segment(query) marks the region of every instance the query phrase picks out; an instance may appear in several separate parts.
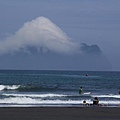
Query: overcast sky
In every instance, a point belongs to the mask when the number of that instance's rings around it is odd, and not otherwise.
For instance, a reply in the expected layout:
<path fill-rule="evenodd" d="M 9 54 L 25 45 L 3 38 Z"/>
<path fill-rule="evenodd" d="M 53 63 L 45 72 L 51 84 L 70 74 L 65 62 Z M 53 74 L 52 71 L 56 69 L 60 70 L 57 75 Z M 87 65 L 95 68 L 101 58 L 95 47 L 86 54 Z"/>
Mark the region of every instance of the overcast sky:
<path fill-rule="evenodd" d="M 119 65 L 120 57 L 120 0 L 0 0 L 0 41 L 4 41 L 7 37 L 16 33 L 23 25 L 25 23 L 32 20 L 37 18 L 38 17 L 43 16 L 49 19 L 60 28 L 72 39 L 78 43 L 87 43 L 88 45 L 97 44 L 103 52 L 108 59 L 112 65 L 112 69 L 115 70 L 119 70 L 120 72 L 120 63 Z"/>

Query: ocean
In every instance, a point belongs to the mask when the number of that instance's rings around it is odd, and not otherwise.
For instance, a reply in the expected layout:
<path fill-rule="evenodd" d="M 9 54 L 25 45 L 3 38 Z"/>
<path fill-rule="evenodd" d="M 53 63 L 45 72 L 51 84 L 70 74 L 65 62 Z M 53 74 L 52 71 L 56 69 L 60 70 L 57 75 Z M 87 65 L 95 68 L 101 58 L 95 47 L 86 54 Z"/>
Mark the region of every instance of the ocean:
<path fill-rule="evenodd" d="M 87 103 L 92 104 L 93 102 L 94 97 L 98 97 L 99 101 L 99 104 L 103 104 L 111 107 L 120 104 L 120 93 L 119 95 L 120 87 L 120 72 L 115 72 L 109 71 L 111 72 L 101 71 L 63 71 L 43 70 L 0 70 L 0 107 L 25 107 L 52 106 L 56 107 L 57 106 L 82 106 L 84 99 Z M 81 86 L 83 89 L 83 94 L 79 94 L 79 90 Z"/>

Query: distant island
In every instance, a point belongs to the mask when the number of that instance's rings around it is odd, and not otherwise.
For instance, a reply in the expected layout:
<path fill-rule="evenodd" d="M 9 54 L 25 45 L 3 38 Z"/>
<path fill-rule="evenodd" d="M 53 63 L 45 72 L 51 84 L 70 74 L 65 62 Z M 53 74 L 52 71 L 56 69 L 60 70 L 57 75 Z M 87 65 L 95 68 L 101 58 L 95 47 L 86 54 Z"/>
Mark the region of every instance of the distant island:
<path fill-rule="evenodd" d="M 103 52 L 99 47 L 98 45 L 88 45 L 85 43 L 78 44 L 73 40 L 66 35 L 58 26 L 51 22 L 48 18 L 42 17 L 41 17 L 36 18 L 36 19 L 26 23 L 13 35 L 9 37 L 7 37 L 4 41 L 0 41 L 0 46 L 1 44 L 0 51 L 0 69 L 29 69 L 50 70 L 91 70 L 100 71 L 111 70 L 111 65 L 105 56 Z"/>

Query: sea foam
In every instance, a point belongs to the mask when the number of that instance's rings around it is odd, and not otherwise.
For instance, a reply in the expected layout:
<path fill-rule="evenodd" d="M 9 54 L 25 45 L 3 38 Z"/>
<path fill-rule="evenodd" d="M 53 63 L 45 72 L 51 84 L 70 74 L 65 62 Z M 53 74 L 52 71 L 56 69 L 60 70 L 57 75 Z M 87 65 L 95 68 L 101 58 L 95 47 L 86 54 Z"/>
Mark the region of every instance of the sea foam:
<path fill-rule="evenodd" d="M 0 91 L 7 90 L 14 90 L 19 88 L 21 86 L 19 85 L 0 85 Z"/>

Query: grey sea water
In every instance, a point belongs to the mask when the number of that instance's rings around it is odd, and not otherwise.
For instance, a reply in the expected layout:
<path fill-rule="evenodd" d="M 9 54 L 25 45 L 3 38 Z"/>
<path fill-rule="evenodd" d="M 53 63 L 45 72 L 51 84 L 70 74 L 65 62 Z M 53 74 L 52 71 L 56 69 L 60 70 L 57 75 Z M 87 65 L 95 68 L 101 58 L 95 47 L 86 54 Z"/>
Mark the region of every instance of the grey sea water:
<path fill-rule="evenodd" d="M 116 72 L 94 71 L 51 71 L 29 70 L 0 70 L 0 105 L 1 107 L 8 106 L 27 106 L 77 106 L 82 105 L 84 99 L 85 100 L 91 104 L 94 97 L 98 97 L 100 104 L 104 104 L 108 106 L 115 106 L 119 104 L 120 104 L 120 97 L 119 93 L 120 89 L 120 72 Z M 83 86 L 83 94 L 79 95 L 79 88 Z"/>

